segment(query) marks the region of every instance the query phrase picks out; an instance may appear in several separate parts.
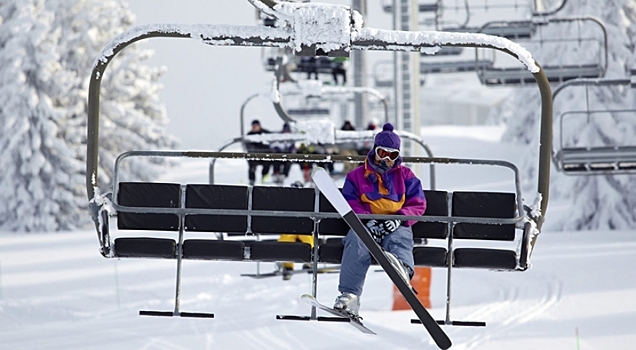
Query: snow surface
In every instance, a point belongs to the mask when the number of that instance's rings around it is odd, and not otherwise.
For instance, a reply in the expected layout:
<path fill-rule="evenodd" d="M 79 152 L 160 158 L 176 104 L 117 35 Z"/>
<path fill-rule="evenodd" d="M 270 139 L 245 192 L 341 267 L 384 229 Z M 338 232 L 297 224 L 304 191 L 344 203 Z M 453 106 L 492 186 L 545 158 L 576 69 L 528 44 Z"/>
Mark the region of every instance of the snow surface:
<path fill-rule="evenodd" d="M 295 275 L 290 282 L 276 278 L 256 280 L 238 275 L 256 272 L 256 263 L 203 262 L 184 261 L 181 311 L 215 313 L 214 319 L 139 317 L 138 310 L 173 310 L 176 261 L 145 259 L 105 259 L 99 254 L 97 237 L 93 230 L 74 232 L 21 234 L 0 232 L 0 343 L 3 349 L 327 349 L 437 349 L 422 326 L 409 324 L 413 311 L 391 311 L 392 289 L 389 278 L 382 272 L 369 272 L 361 310 L 366 325 L 377 332 L 377 336 L 363 334 L 347 324 L 275 320 L 276 315 L 309 315 L 311 308 L 300 301 L 300 295 L 311 292 L 311 278 L 307 275 Z M 571 207 L 550 201 L 544 231 L 539 238 L 532 260 L 533 267 L 525 272 L 497 272 L 478 270 L 453 270 L 452 320 L 486 321 L 486 328 L 442 326 L 454 343 L 453 349 L 525 350 L 548 349 L 614 349 L 632 349 L 636 339 L 636 280 L 631 272 L 636 261 L 636 235 L 627 231 L 550 232 L 550 224 L 559 216 L 571 214 Z M 422 134 L 437 156 L 486 158 L 515 160 L 522 147 L 498 143 L 503 129 L 495 127 L 427 127 Z M 439 189 L 508 189 L 509 175 L 488 170 L 483 172 L 451 171 L 439 169 L 437 180 Z M 208 162 L 189 161 L 162 177 L 163 181 L 192 183 L 207 181 Z M 434 269 L 431 289 L 432 315 L 437 319 L 444 319 L 446 274 L 444 269 Z M 224 183 L 247 182 L 247 167 L 244 160 L 224 160 L 216 176 Z M 318 300 L 331 304 L 336 294 L 337 274 L 319 276 Z M 273 270 L 273 263 L 262 263 L 261 271 Z M 299 168 L 293 166 L 291 177 L 300 178 Z"/>

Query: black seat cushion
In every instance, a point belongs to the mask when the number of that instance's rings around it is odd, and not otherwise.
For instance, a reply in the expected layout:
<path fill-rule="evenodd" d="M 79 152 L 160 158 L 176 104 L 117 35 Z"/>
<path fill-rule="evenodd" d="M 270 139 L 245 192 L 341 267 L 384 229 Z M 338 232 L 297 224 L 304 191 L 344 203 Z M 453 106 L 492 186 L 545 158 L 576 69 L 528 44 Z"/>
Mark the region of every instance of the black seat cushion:
<path fill-rule="evenodd" d="M 514 251 L 482 248 L 458 248 L 454 250 L 454 267 L 465 268 L 483 268 L 499 270 L 515 270 L 517 263 L 516 254 Z"/>
<path fill-rule="evenodd" d="M 269 216 L 252 216 L 252 224 L 251 229 L 253 233 L 268 234 L 304 234 L 311 235 L 314 229 L 311 214 L 314 210 L 315 196 L 315 190 L 310 188 L 303 189 L 291 188 L 257 186 L 252 189 L 252 210 L 279 211 L 286 211 L 307 212 L 307 216 L 297 217 Z"/>
<path fill-rule="evenodd" d="M 423 216 L 448 216 L 448 203 L 447 192 L 443 191 L 438 191 L 426 190 L 424 191 L 427 204 L 427 208 Z M 422 238 L 445 239 L 448 235 L 448 223 L 444 222 L 418 222 L 412 226 L 414 238 Z"/>
<path fill-rule="evenodd" d="M 186 208 L 213 209 L 240 210 L 248 210 L 248 186 L 216 185 L 197 185 L 186 185 Z M 247 215 L 209 215 L 187 215 L 185 219 L 185 229 L 189 231 L 217 232 L 240 233 L 245 233 L 247 230 Z"/>
<path fill-rule="evenodd" d="M 343 219 L 339 218 L 326 218 L 319 221 L 318 228 L 321 235 L 330 235 L 343 236 L 347 234 L 350 229 L 348 225 Z M 320 194 L 319 203 L 319 211 L 326 213 L 338 213 L 335 209 L 327 199 L 324 195 Z"/>
<path fill-rule="evenodd" d="M 466 217 L 497 218 L 514 218 L 516 209 L 515 193 L 485 192 L 454 192 L 452 199 L 452 215 Z M 498 224 L 456 223 L 453 233 L 455 238 L 464 239 L 495 240 L 503 240 L 507 241 L 514 240 L 515 236 L 515 224 Z"/>
<path fill-rule="evenodd" d="M 275 242 L 261 241 L 259 242 L 252 242 L 250 246 L 250 260 L 261 261 L 281 261 L 304 262 L 311 262 L 311 252 L 312 248 L 309 244 L 298 242 Z"/>
<path fill-rule="evenodd" d="M 243 260 L 245 244 L 240 241 L 216 240 L 194 239 L 184 240 L 183 247 L 183 259 L 190 259 L 213 260 L 226 260 L 239 261 Z"/>
<path fill-rule="evenodd" d="M 147 238 L 117 238 L 114 242 L 114 251 L 116 257 L 129 258 L 176 258 L 176 243 L 174 239 L 154 238 Z"/>
<path fill-rule="evenodd" d="M 117 197 L 117 203 L 122 206 L 137 207 L 164 208 L 180 208 L 180 184 L 164 183 L 128 182 L 120 182 Z M 173 231 L 179 230 L 179 219 L 178 215 L 170 214 L 144 213 L 135 213 L 119 211 L 117 215 L 118 228 L 132 230 L 150 230 Z"/>
<path fill-rule="evenodd" d="M 445 248 L 439 247 L 417 246 L 419 247 L 414 247 L 413 253 L 415 265 L 418 266 L 439 267 L 443 267 L 447 266 L 447 251 Z"/>

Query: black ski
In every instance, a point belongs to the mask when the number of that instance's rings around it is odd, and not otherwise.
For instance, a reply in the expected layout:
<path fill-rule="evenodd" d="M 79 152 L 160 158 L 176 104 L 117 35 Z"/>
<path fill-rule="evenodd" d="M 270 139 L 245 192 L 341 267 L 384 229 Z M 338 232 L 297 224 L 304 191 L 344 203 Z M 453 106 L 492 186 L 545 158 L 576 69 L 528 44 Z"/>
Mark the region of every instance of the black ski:
<path fill-rule="evenodd" d="M 346 313 L 332 308 L 320 303 L 312 295 L 306 294 L 301 295 L 301 300 L 319 309 L 327 312 L 337 317 L 346 321 L 353 326 L 359 330 L 364 333 L 371 334 L 377 334 L 362 324 L 359 317 L 352 316 Z"/>
<path fill-rule="evenodd" d="M 451 347 L 452 343 L 449 337 L 441 328 L 437 322 L 423 306 L 412 291 L 411 286 L 404 281 L 386 257 L 380 246 L 375 241 L 340 192 L 324 169 L 318 168 L 312 173 L 312 178 L 317 187 L 320 191 L 328 200 L 349 226 L 359 237 L 366 246 L 372 255 L 385 271 L 409 304 L 440 349 L 447 349 Z"/>

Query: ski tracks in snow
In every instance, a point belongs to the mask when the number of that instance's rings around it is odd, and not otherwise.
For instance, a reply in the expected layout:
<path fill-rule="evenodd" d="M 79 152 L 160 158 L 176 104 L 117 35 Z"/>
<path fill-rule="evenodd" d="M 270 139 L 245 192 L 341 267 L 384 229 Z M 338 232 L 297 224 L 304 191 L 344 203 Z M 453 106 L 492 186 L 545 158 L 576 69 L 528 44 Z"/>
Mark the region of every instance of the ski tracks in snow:
<path fill-rule="evenodd" d="M 477 328 L 476 334 L 465 340 L 461 340 L 461 330 L 456 330 L 450 334 L 455 333 L 456 343 L 454 348 L 460 350 L 469 350 L 480 349 L 493 338 L 505 336 L 508 332 L 542 316 L 547 311 L 558 303 L 562 295 L 562 281 L 555 278 L 542 281 L 544 285 L 539 289 L 536 284 L 540 281 L 530 281 L 523 284 L 533 283 L 532 287 L 526 288 L 518 285 L 502 286 L 499 292 L 500 300 L 493 303 L 487 304 L 474 311 L 462 319 L 469 320 L 489 320 L 485 328 Z M 534 295 L 525 295 L 526 291 L 531 291 Z M 541 295 L 536 295 L 536 291 L 543 291 Z"/>

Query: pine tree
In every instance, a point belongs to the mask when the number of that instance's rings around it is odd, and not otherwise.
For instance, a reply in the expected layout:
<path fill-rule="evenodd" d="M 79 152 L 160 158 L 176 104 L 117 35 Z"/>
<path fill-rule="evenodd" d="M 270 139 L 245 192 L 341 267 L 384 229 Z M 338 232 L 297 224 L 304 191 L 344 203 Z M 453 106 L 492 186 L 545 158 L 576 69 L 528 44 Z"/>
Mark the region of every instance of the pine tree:
<path fill-rule="evenodd" d="M 86 102 L 88 79 L 94 60 L 108 40 L 131 25 L 134 18 L 123 1 L 67 0 L 6 0 L 0 6 L 0 145 L 2 151 L 0 158 L 0 203 L 0 229 L 16 231 L 48 231 L 74 229 L 87 223 L 89 219 L 85 190 L 86 124 Z M 102 91 L 102 124 L 101 138 L 111 142 L 100 143 L 100 183 L 110 182 L 114 157 L 124 150 L 172 147 L 176 140 L 165 133 L 166 113 L 157 96 L 159 86 L 156 82 L 162 72 L 140 64 L 150 54 L 135 47 L 123 51 L 113 64 L 104 79 Z M 154 167 L 138 166 L 133 168 L 135 176 L 146 179 L 154 173 Z"/>
<path fill-rule="evenodd" d="M 636 226 L 636 177 L 626 175 L 566 176 L 553 169 L 551 179 L 551 200 L 563 200 L 570 203 L 568 214 L 552 220 L 553 229 L 579 230 L 584 229 L 624 229 Z M 615 79 L 627 77 L 635 56 L 636 6 L 633 1 L 623 0 L 608 2 L 601 2 L 590 0 L 582 0 L 566 4 L 559 16 L 591 15 L 599 18 L 605 25 L 608 32 L 609 55 L 608 70 L 605 77 Z M 528 144 L 528 154 L 524 156 L 521 168 L 525 170 L 526 187 L 536 183 L 536 170 L 538 155 L 539 112 L 536 107 L 540 102 L 537 90 L 522 89 L 513 93 L 503 108 L 503 115 L 508 121 L 508 127 L 503 140 Z M 636 119 L 633 115 L 627 118 L 616 115 L 610 120 L 591 120 L 579 124 L 575 132 L 577 145 L 598 146 L 625 145 L 625 140 L 636 140 Z M 584 47 L 574 47 L 570 43 L 571 47 L 563 46 L 557 49 L 533 52 L 536 59 L 543 65 L 555 64 L 564 59 L 563 55 L 554 55 L 554 52 L 566 52 L 582 62 L 599 53 Z M 590 100 L 596 109 L 635 108 L 634 102 L 628 99 L 618 100 L 617 89 L 590 89 Z M 559 115 L 566 111 L 577 111 L 585 109 L 585 96 L 579 91 L 573 89 L 569 91 L 564 90 L 555 101 L 554 111 L 555 123 Z M 557 31 L 550 33 L 550 37 L 557 38 L 564 34 Z M 559 143 L 558 134 L 554 134 L 554 142 Z"/>

